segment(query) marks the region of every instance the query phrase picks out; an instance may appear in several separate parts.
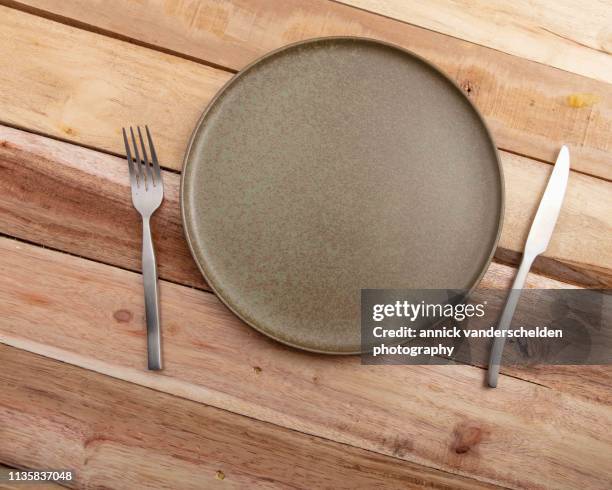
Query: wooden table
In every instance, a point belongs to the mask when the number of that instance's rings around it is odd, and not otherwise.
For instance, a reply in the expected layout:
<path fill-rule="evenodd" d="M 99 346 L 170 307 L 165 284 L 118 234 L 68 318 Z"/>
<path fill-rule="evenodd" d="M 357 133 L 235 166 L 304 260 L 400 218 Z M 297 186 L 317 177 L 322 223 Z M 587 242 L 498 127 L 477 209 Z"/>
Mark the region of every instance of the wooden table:
<path fill-rule="evenodd" d="M 258 56 L 287 43 L 316 36 L 348 34 L 373 37 L 403 46 L 429 59 L 456 80 L 483 113 L 498 143 L 506 177 L 507 200 L 504 229 L 495 258 L 482 285 L 507 289 L 533 215 L 560 144 L 570 145 L 573 166 L 565 204 L 551 245 L 529 276 L 529 287 L 610 287 L 612 280 L 612 7 L 610 0 L 569 1 L 435 0 L 301 0 L 155 1 L 2 0 L 0 10 L 0 462 L 9 467 L 73 469 L 78 477 L 69 485 L 84 488 L 492 488 L 612 488 L 612 369 L 603 366 L 505 368 L 498 390 L 484 388 L 484 370 L 477 366 L 361 366 L 358 358 L 311 355 L 284 347 L 247 328 L 211 294 L 189 255 L 183 236 L 177 201 L 182 158 L 190 132 L 207 102 L 231 75 Z M 140 266 L 140 225 L 131 203 L 120 127 L 145 122 L 154 128 L 165 173 L 166 199 L 153 224 L 160 272 L 166 369 L 160 373 L 147 372 Z"/>

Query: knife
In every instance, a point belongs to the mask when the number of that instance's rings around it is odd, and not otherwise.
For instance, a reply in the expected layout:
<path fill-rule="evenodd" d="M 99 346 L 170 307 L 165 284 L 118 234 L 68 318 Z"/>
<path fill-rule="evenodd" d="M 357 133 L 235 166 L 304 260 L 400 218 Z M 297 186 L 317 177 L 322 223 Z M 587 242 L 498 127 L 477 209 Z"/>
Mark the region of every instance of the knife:
<path fill-rule="evenodd" d="M 536 257 L 547 249 L 561 209 L 568 181 L 570 166 L 570 159 L 568 147 L 564 145 L 560 151 L 529 232 L 524 251 L 523 257 L 499 321 L 498 330 L 505 333 L 509 327 L 528 273 Z M 505 335 L 499 337 L 495 337 L 491 351 L 488 370 L 488 385 L 493 388 L 497 387 L 498 378 L 505 340 Z"/>

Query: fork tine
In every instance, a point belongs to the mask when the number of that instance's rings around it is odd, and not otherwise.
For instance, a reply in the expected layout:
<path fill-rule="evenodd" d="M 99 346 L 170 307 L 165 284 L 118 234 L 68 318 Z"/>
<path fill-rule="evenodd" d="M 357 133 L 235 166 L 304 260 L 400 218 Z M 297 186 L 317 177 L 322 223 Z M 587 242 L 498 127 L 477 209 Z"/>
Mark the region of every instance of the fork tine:
<path fill-rule="evenodd" d="M 153 179 L 152 169 L 149 161 L 146 149 L 142 135 L 140 127 L 138 125 L 137 129 L 140 141 L 143 154 L 144 165 L 146 169 L 147 175 L 147 179 L 152 185 L 156 185 Z"/>
<path fill-rule="evenodd" d="M 147 134 L 147 136 L 149 143 L 152 160 L 153 166 L 155 173 L 156 182 L 162 184 L 160 167 L 155 148 L 153 142 L 152 137 L 149 130 L 148 125 L 145 125 L 145 129 Z"/>
<path fill-rule="evenodd" d="M 143 184 L 144 189 L 146 190 L 146 184 L 143 173 L 142 168 L 140 156 L 138 149 L 138 147 L 132 127 L 130 127 L 130 131 L 135 154 L 135 159 L 137 172 L 136 172 L 139 182 Z"/>
<path fill-rule="evenodd" d="M 126 133 L 125 128 L 122 128 L 123 137 L 126 150 L 130 180 L 132 188 L 138 188 L 138 182 L 136 176 L 130 148 Z"/>

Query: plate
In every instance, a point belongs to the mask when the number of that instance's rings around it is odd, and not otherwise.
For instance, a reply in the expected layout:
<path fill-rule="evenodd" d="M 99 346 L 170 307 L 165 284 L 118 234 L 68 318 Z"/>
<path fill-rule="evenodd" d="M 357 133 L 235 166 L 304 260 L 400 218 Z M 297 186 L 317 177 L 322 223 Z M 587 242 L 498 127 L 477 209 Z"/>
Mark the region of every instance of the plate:
<path fill-rule="evenodd" d="M 502 172 L 496 148 L 481 116 L 460 89 L 429 62 L 403 49 L 367 38 L 317 38 L 288 46 L 256 60 L 227 83 L 209 104 L 195 128 L 185 159 L 181 187 L 181 207 L 187 241 L 200 270 L 219 298 L 238 316 L 255 329 L 285 344 L 319 353 L 352 354 L 360 352 L 360 292 L 362 288 L 473 289 L 489 265 L 500 234 L 504 199 Z"/>

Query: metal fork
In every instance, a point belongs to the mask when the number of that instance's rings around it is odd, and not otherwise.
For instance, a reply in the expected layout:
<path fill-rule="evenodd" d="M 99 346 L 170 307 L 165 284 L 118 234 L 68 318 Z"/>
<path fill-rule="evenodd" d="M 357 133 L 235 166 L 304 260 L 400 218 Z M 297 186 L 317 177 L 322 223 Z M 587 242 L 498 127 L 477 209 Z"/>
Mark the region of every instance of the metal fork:
<path fill-rule="evenodd" d="M 133 205 L 141 215 L 143 223 L 142 264 L 147 329 L 148 369 L 153 370 L 162 370 L 159 297 L 157 281 L 157 267 L 150 226 L 150 218 L 160 205 L 163 199 L 163 186 L 160 167 L 149 128 L 145 126 L 151 157 L 150 163 L 140 127 L 136 127 L 143 156 L 142 163 L 135 135 L 131 126 L 129 129 L 135 157 L 133 158 L 125 127 L 122 128 L 129 170 Z"/>

